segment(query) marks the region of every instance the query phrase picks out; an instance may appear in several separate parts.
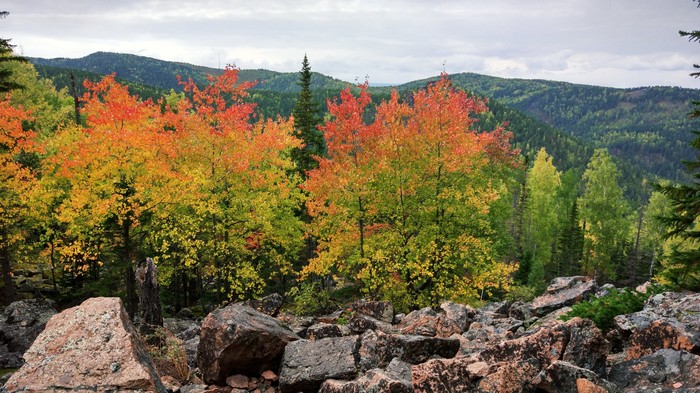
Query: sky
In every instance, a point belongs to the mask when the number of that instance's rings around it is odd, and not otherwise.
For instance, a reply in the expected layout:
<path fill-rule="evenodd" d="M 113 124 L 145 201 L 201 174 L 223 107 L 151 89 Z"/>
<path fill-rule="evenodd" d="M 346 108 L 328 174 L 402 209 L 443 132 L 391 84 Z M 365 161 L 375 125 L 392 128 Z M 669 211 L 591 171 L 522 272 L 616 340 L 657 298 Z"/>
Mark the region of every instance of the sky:
<path fill-rule="evenodd" d="M 679 36 L 678 31 L 700 29 L 700 9 L 694 0 L 344 0 L 201 0 L 3 0 L 0 9 L 11 13 L 0 22 L 0 37 L 11 38 L 16 50 L 26 56 L 50 58 L 60 57 L 77 58 L 98 51 L 127 53 L 218 68 L 231 64 L 243 69 L 261 68 L 283 72 L 298 72 L 305 53 L 313 70 L 349 82 L 369 80 L 371 84 L 399 84 L 436 75 L 444 71 L 450 74 L 470 72 L 509 78 L 544 79 L 613 87 L 672 86 L 700 88 L 700 80 L 688 76 L 694 63 L 700 63 L 700 45 Z"/>

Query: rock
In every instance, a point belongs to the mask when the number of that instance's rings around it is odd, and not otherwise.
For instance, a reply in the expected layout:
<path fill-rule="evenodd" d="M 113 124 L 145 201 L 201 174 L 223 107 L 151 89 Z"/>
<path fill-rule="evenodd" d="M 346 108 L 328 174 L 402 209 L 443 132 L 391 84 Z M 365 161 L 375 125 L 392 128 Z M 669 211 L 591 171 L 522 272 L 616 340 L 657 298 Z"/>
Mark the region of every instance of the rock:
<path fill-rule="evenodd" d="M 170 318 L 165 318 L 163 322 L 163 326 L 169 331 L 173 333 L 176 337 L 184 341 L 187 341 L 191 339 L 200 335 L 201 331 L 201 327 L 196 321 L 188 319 Z"/>
<path fill-rule="evenodd" d="M 309 326 L 306 332 L 306 337 L 310 340 L 316 340 L 329 337 L 342 337 L 344 334 L 339 325 L 332 324 L 326 323 L 320 323 Z"/>
<path fill-rule="evenodd" d="M 189 385 L 182 386 L 179 390 L 180 393 L 201 393 L 207 390 L 207 385 L 199 384 L 187 384 Z"/>
<path fill-rule="evenodd" d="M 407 334 L 428 336 L 449 337 L 454 334 L 460 334 L 462 330 L 457 323 L 443 315 L 437 313 L 430 308 L 423 309 L 414 311 L 405 316 L 397 326 L 401 334 Z"/>
<path fill-rule="evenodd" d="M 183 347 L 184 345 L 189 367 L 193 368 L 197 367 L 197 356 L 199 345 L 200 337 L 198 336 L 183 342 Z"/>
<path fill-rule="evenodd" d="M 513 318 L 523 321 L 527 321 L 533 317 L 532 311 L 528 303 L 519 302 L 515 302 L 511 304 L 508 313 L 508 315 Z"/>
<path fill-rule="evenodd" d="M 354 302 L 349 306 L 349 310 L 356 313 L 371 317 L 377 320 L 391 324 L 394 320 L 394 307 L 389 301 L 373 301 L 359 300 Z"/>
<path fill-rule="evenodd" d="M 288 344 L 284 351 L 279 378 L 280 389 L 282 393 L 317 392 L 324 380 L 330 379 L 351 380 L 355 378 L 358 371 L 359 350 L 360 342 L 358 335 L 334 338 L 326 338 L 314 341 L 302 340 L 292 342 Z"/>
<path fill-rule="evenodd" d="M 51 317 L 56 314 L 56 307 L 54 301 L 43 299 L 30 299 L 13 302 L 6 307 L 0 319 L 0 369 L 9 368 L 20 368 L 24 362 L 22 356 L 30 347 L 36 338 L 43 330 L 46 324 Z"/>
<path fill-rule="evenodd" d="M 412 364 L 408 363 L 395 358 L 386 366 L 386 371 L 391 374 L 399 378 L 410 382 L 412 380 L 412 376 L 411 372 Z"/>
<path fill-rule="evenodd" d="M 254 309 L 262 313 L 270 316 L 275 317 L 279 314 L 281 308 L 284 303 L 283 297 L 280 294 L 274 293 L 257 300 L 250 300 L 243 303 L 245 305 Z"/>
<path fill-rule="evenodd" d="M 173 392 L 177 391 L 182 387 L 180 381 L 174 377 L 169 375 L 165 375 L 160 378 L 162 384 L 167 391 L 171 391 Z"/>
<path fill-rule="evenodd" d="M 586 299 L 590 295 L 596 292 L 596 283 L 591 279 L 584 276 L 575 276 L 571 277 L 562 277 L 553 279 L 544 294 L 534 299 L 529 306 L 534 316 L 542 316 L 560 308 L 572 305 Z"/>
<path fill-rule="evenodd" d="M 660 349 L 668 349 L 683 350 L 695 353 L 700 351 L 700 336 L 697 331 L 694 332 L 686 330 L 684 326 L 676 321 L 670 320 L 658 320 L 653 322 L 641 329 L 635 330 L 629 338 L 627 345 L 626 356 L 627 360 L 639 358 L 645 355 L 649 355 Z"/>
<path fill-rule="evenodd" d="M 700 356 L 683 351 L 679 351 L 671 349 L 661 349 L 653 354 L 613 364 L 608 375 L 608 380 L 616 384 L 622 392 L 661 391 L 682 392 L 679 388 L 690 389 L 700 387 Z"/>
<path fill-rule="evenodd" d="M 245 389 L 249 388 L 250 381 L 248 377 L 240 374 L 236 374 L 226 378 L 226 385 L 232 388 Z"/>
<path fill-rule="evenodd" d="M 685 294 L 673 292 L 667 292 L 650 297 L 646 302 L 643 310 L 625 315 L 619 315 L 614 318 L 615 327 L 613 335 L 618 336 L 621 343 L 628 339 L 626 348 L 627 360 L 650 354 L 661 348 L 681 349 L 696 352 L 700 350 L 700 337 L 697 333 L 700 329 L 700 294 Z"/>
<path fill-rule="evenodd" d="M 369 330 L 381 331 L 388 334 L 396 333 L 396 329 L 390 324 L 373 318 L 369 316 L 363 315 L 356 315 L 348 322 L 347 326 L 351 331 L 357 334 L 361 334 Z"/>
<path fill-rule="evenodd" d="M 455 303 L 450 301 L 447 301 L 442 303 L 440 307 L 444 312 L 446 317 L 454 322 L 459 328 L 463 332 L 468 330 L 471 323 L 476 315 L 476 310 L 469 306 Z"/>
<path fill-rule="evenodd" d="M 318 393 L 411 393 L 414 391 L 410 381 L 402 379 L 384 370 L 378 369 L 372 369 L 356 380 L 352 381 L 346 381 L 328 380 L 324 382 Z"/>
<path fill-rule="evenodd" d="M 603 379 L 590 370 L 576 366 L 568 362 L 562 361 L 555 361 L 541 373 L 538 378 L 534 383 L 538 388 L 549 393 L 568 392 L 574 392 L 581 391 L 579 386 L 583 386 L 587 391 L 594 392 L 598 391 L 607 392 L 616 392 L 617 386 L 608 381 Z"/>
<path fill-rule="evenodd" d="M 119 298 L 90 298 L 77 307 L 65 310 L 50 319 L 45 329 L 36 339 L 25 355 L 26 364 L 12 376 L 5 386 L 6 392 L 35 391 L 53 391 L 57 387 L 67 390 L 117 391 L 124 390 L 141 390 L 147 392 L 166 392 L 151 362 L 150 357 L 128 317 Z"/>
<path fill-rule="evenodd" d="M 268 369 L 277 369 L 285 347 L 288 343 L 300 339 L 297 335 L 282 325 L 278 320 L 241 304 L 233 304 L 226 307 L 215 310 L 208 315 L 202 323 L 200 341 L 198 348 L 197 360 L 204 382 L 212 384 L 224 384 L 227 376 L 235 374 L 257 375 L 261 372 Z"/>
<path fill-rule="evenodd" d="M 544 368 L 556 360 L 565 360 L 577 366 L 587 368 L 604 375 L 607 350 L 607 344 L 599 329 L 588 319 L 574 318 L 569 321 L 552 327 L 543 327 L 529 335 L 491 345 L 479 353 L 478 358 L 490 364 L 501 362 L 511 362 L 529 359 L 538 359 Z"/>
<path fill-rule="evenodd" d="M 424 362 L 434 357 L 451 358 L 455 356 L 459 349 L 459 340 L 452 338 L 429 337 L 413 335 L 387 334 L 369 331 L 362 336 L 359 352 L 360 356 L 360 365 L 363 370 L 368 370 L 374 368 L 385 368 L 392 360 L 396 359 L 411 364 L 416 364 Z"/>
<path fill-rule="evenodd" d="M 278 375 L 274 372 L 270 370 L 265 371 L 261 373 L 261 378 L 266 381 L 271 382 L 275 382 L 279 379 Z"/>
<path fill-rule="evenodd" d="M 462 357 L 464 358 L 444 359 L 436 359 L 412 366 L 412 385 L 415 392 L 420 393 L 461 392 L 469 392 L 476 391 L 477 385 L 477 381 L 483 376 L 474 374 L 474 370 L 467 367 L 477 361 L 472 358 Z M 481 372 L 481 367 L 477 370 Z"/>
<path fill-rule="evenodd" d="M 498 368 L 496 372 L 492 373 L 478 381 L 478 391 L 481 393 L 516 393 L 535 390 L 532 388 L 531 381 L 539 374 L 540 368 L 540 362 L 536 359 L 528 359 L 505 364 Z"/>

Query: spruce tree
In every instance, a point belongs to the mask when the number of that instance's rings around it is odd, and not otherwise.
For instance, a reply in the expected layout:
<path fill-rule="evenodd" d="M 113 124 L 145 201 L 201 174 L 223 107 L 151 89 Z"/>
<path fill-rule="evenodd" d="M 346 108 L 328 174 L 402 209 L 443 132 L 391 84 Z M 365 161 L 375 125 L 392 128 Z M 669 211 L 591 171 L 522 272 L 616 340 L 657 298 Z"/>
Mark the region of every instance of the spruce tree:
<path fill-rule="evenodd" d="M 674 245 L 669 260 L 664 267 L 663 275 L 674 283 L 690 289 L 700 289 L 700 229 L 697 223 L 700 212 L 700 131 L 692 131 L 697 136 L 691 141 L 691 145 L 698 153 L 696 160 L 684 162 L 687 172 L 692 176 L 693 180 L 692 184 L 676 185 L 657 185 L 656 188 L 664 194 L 670 201 L 672 209 L 670 214 L 660 218 L 669 228 L 666 238 L 677 238 L 682 241 Z M 679 34 L 684 37 L 688 37 L 690 42 L 700 42 L 700 30 L 680 31 Z M 688 117 L 695 118 L 700 118 L 700 101 L 693 101 L 694 108 Z M 694 77 L 700 77 L 700 71 L 689 74 Z M 695 69 L 700 69 L 700 65 L 694 64 Z"/>
<path fill-rule="evenodd" d="M 306 178 L 306 171 L 317 168 L 318 164 L 313 156 L 323 156 L 325 153 L 325 143 L 322 132 L 316 127 L 320 124 L 318 104 L 314 100 L 310 89 L 312 75 L 310 66 L 305 53 L 302 64 L 302 68 L 299 74 L 299 80 L 297 84 L 301 87 L 293 112 L 295 129 L 295 136 L 303 141 L 304 146 L 296 149 L 292 152 L 292 157 L 297 165 L 297 169 L 303 180 Z"/>
<path fill-rule="evenodd" d="M 3 66 L 6 62 L 13 61 L 27 62 L 28 60 L 23 57 L 15 55 L 13 51 L 14 45 L 10 44 L 10 39 L 0 38 L 0 93 L 5 93 L 15 89 L 21 89 L 23 86 L 11 80 L 12 72 L 9 68 Z M 4 11 L 0 11 L 0 18 L 4 18 L 8 16 L 10 12 Z"/>

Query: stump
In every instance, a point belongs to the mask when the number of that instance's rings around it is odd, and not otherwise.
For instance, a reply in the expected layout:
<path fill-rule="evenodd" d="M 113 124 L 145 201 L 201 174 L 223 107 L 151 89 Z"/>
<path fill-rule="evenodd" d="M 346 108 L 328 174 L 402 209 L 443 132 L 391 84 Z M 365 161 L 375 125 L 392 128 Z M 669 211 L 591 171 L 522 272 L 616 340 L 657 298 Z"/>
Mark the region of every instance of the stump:
<path fill-rule="evenodd" d="M 157 267 L 152 258 L 146 258 L 146 262 L 145 266 L 140 266 L 136 271 L 136 280 L 139 292 L 139 299 L 140 319 L 139 330 L 142 336 L 149 336 L 154 334 L 158 328 L 163 326 L 163 320 L 161 308 L 159 289 L 157 278 Z"/>

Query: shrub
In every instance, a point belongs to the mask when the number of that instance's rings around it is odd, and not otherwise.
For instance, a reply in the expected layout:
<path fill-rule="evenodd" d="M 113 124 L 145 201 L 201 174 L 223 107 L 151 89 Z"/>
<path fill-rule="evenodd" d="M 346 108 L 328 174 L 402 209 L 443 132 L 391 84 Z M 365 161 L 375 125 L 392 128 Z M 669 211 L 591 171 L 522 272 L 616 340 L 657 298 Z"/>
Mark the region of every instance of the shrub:
<path fill-rule="evenodd" d="M 596 297 L 574 305 L 571 311 L 560 317 L 561 320 L 567 321 L 572 318 L 576 317 L 587 318 L 593 321 L 598 328 L 604 331 L 609 331 L 613 326 L 614 316 L 628 314 L 642 310 L 645 302 L 650 296 L 663 292 L 663 288 L 659 286 L 650 286 L 645 293 L 624 289 L 610 289 L 606 295 L 600 297 Z"/>

